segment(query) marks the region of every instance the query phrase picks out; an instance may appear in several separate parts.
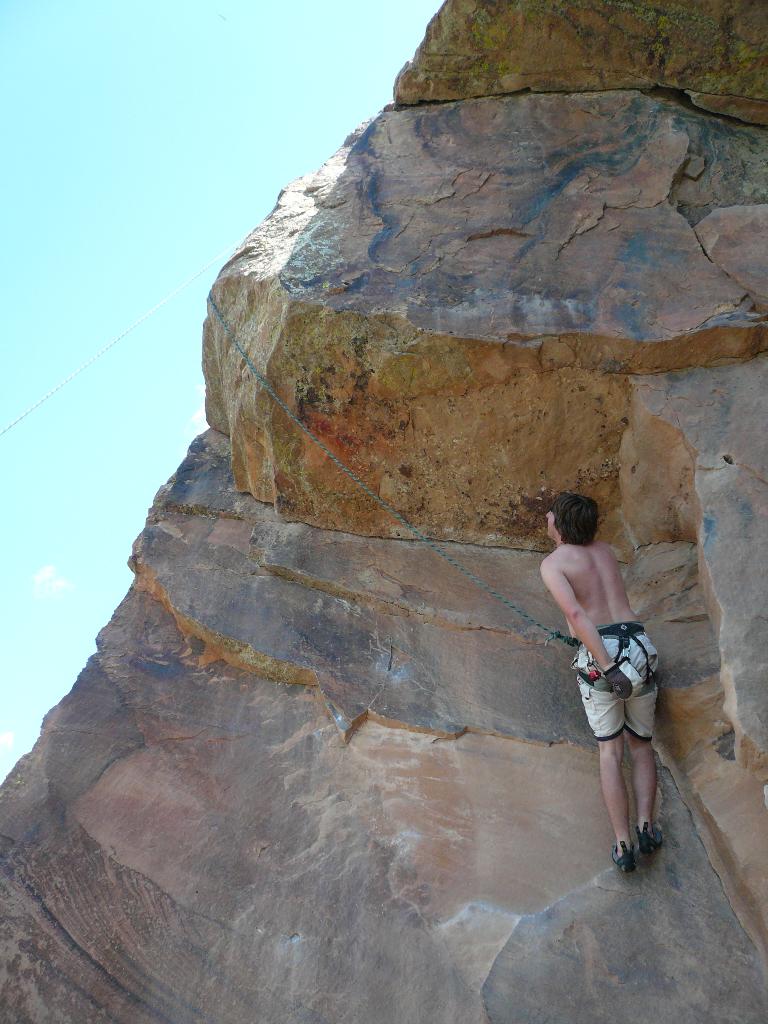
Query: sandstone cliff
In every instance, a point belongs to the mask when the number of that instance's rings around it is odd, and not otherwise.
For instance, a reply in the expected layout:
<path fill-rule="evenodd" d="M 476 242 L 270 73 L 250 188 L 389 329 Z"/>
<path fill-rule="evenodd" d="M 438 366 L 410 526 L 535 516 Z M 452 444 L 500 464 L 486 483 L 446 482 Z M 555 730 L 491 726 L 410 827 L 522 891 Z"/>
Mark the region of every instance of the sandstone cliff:
<path fill-rule="evenodd" d="M 763 438 L 768 377 L 768 152 L 765 9 L 739 0 L 658 4 L 448 0 L 396 84 L 396 104 L 357 131 L 318 172 L 292 184 L 217 279 L 204 335 L 209 430 L 158 494 L 130 560 L 136 580 L 69 696 L 47 716 L 41 739 L 0 790 L 1 1022 L 334 1023 L 604 1021 L 651 1012 L 661 1021 L 757 1024 L 767 1019 L 768 869 L 767 619 L 764 610 L 768 452 Z M 597 758 L 563 650 L 417 541 L 336 467 L 258 386 L 238 346 L 296 416 L 373 490 L 490 586 L 553 628 L 559 620 L 538 579 L 548 501 L 562 488 L 586 490 L 602 503 L 605 534 L 623 558 L 631 599 L 662 652 L 660 815 L 668 840 L 652 863 L 625 877 L 606 864 L 611 836 L 598 793 Z"/>

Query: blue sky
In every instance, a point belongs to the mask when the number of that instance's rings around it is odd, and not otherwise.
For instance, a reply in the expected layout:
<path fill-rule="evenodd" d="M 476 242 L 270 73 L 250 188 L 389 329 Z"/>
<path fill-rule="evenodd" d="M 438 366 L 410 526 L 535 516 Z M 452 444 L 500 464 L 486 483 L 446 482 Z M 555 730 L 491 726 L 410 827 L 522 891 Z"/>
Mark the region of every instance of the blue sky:
<path fill-rule="evenodd" d="M 132 0 L 131 4 L 93 0 L 4 0 L 0 5 L 0 94 L 4 99 L 4 160 L 0 163 L 3 309 L 0 429 L 226 247 L 233 245 L 268 214 L 282 185 L 322 164 L 354 127 L 389 103 L 395 75 L 417 46 L 440 0 L 392 0 L 383 7 L 354 0 L 296 1 L 281 5 L 241 0 Z M 219 267 L 215 265 L 38 410 L 0 438 L 4 498 L 1 511 L 3 566 L 0 613 L 4 629 L 0 714 L 0 780 L 37 739 L 43 715 L 67 693 L 95 647 L 94 639 L 132 582 L 126 560 L 158 487 L 173 473 L 193 436 L 202 430 L 201 332 L 206 296 Z"/>

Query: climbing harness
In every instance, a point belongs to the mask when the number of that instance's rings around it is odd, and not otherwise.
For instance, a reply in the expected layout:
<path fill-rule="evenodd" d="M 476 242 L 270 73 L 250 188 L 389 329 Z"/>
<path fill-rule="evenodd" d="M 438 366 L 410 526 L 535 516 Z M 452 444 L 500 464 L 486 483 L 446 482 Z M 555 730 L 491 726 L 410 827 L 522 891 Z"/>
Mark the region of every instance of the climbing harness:
<path fill-rule="evenodd" d="M 616 624 L 599 628 L 598 632 L 603 636 L 619 638 L 619 649 L 617 653 L 616 664 L 620 666 L 624 662 L 632 663 L 627 653 L 631 643 L 635 643 L 641 650 L 645 659 L 645 668 L 644 679 L 646 683 L 653 683 L 655 679 L 655 671 L 652 667 L 647 648 L 638 637 L 646 632 L 642 623 L 632 622 Z"/>
<path fill-rule="evenodd" d="M 484 580 L 476 575 L 413 525 L 396 509 L 388 502 L 372 491 L 359 476 L 339 459 L 312 430 L 303 423 L 276 392 L 270 383 L 258 370 L 226 321 L 210 293 L 208 302 L 225 333 L 244 360 L 248 368 L 262 389 L 267 392 L 286 414 L 324 453 L 329 459 L 375 502 L 383 508 L 417 538 L 469 579 L 478 587 L 510 609 L 527 622 L 548 634 L 545 646 L 552 640 L 557 640 L 569 646 L 579 646 L 579 640 L 552 629 L 541 623 L 494 589 Z"/>
<path fill-rule="evenodd" d="M 648 650 L 639 637 L 645 634 L 645 627 L 640 622 L 623 622 L 597 627 L 600 637 L 618 639 L 618 648 L 614 661 L 615 665 L 620 668 L 623 664 L 629 666 L 625 672 L 630 681 L 651 687 L 655 682 L 655 670 L 652 666 Z M 603 692 L 610 692 L 614 689 L 594 662 L 594 656 L 587 650 L 585 664 L 581 664 L 579 656 L 574 659 L 573 665 L 581 679 L 593 688 Z M 645 671 L 642 677 L 631 661 L 628 652 L 631 643 L 636 644 L 643 653 L 645 660 Z"/>

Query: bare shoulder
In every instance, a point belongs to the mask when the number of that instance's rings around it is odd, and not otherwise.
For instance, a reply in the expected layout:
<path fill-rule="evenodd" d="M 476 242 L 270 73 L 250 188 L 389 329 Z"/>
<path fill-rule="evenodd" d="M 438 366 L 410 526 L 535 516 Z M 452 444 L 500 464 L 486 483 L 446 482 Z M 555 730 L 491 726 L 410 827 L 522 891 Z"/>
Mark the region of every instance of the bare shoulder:
<path fill-rule="evenodd" d="M 540 571 L 543 577 L 547 573 L 551 573 L 557 571 L 562 571 L 563 565 L 562 548 L 557 548 L 543 559 L 540 565 Z"/>

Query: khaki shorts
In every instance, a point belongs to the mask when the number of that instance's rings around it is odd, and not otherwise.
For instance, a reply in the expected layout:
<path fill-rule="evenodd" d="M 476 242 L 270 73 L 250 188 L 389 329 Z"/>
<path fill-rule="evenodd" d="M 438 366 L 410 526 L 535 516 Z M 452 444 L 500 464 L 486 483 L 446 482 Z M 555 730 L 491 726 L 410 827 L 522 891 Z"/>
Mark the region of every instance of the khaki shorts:
<path fill-rule="evenodd" d="M 657 692 L 657 687 L 643 688 L 625 701 L 619 698 L 613 692 L 603 692 L 595 689 L 579 678 L 579 687 L 584 708 L 591 728 L 598 741 L 607 741 L 615 738 L 625 729 L 639 739 L 650 740 L 652 736 Z"/>
<path fill-rule="evenodd" d="M 652 738 L 657 689 L 652 681 L 646 681 L 647 669 L 655 671 L 658 664 L 658 655 L 655 647 L 643 631 L 637 635 L 643 647 L 631 641 L 625 653 L 630 660 L 627 670 L 633 674 L 633 692 L 630 698 L 623 700 L 613 693 L 595 689 L 578 675 L 577 679 L 583 704 L 591 729 L 599 742 L 615 739 L 625 729 L 639 739 L 648 740 Z M 582 644 L 572 666 L 586 672 L 594 662 Z M 602 636 L 608 655 L 614 658 L 619 654 L 619 641 L 613 637 Z"/>

